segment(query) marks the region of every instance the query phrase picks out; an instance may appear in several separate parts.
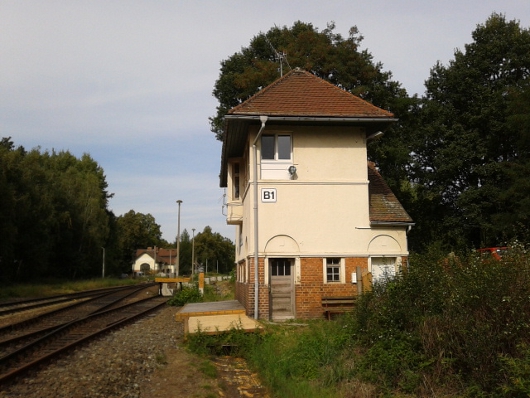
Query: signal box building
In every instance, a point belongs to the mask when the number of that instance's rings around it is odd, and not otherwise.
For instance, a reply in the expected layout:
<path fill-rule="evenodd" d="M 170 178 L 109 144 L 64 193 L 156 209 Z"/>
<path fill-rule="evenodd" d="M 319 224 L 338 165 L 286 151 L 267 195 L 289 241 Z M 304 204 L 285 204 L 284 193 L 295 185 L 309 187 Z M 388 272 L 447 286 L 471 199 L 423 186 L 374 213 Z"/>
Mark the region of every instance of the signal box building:
<path fill-rule="evenodd" d="M 385 183 L 374 164 L 367 162 L 366 143 L 396 120 L 393 115 L 305 71 L 297 69 L 290 72 L 231 110 L 226 116 L 221 162 L 220 185 L 226 189 L 227 223 L 236 228 L 235 253 L 237 273 L 236 297 L 246 309 L 247 315 L 262 319 L 317 318 L 324 314 L 322 301 L 323 297 L 351 297 L 358 293 L 357 269 L 371 273 L 374 280 L 397 271 L 408 257 L 407 232 L 412 225 L 412 220 Z"/>

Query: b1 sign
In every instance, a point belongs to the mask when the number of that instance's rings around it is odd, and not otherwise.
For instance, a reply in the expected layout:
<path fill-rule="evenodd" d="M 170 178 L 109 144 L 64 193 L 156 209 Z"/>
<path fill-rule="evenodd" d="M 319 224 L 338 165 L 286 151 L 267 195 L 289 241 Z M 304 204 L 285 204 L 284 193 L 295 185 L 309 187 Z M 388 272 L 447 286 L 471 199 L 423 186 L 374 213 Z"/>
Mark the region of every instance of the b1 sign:
<path fill-rule="evenodd" d="M 261 191 L 261 202 L 264 203 L 275 203 L 277 200 L 277 193 L 275 188 L 262 188 Z"/>

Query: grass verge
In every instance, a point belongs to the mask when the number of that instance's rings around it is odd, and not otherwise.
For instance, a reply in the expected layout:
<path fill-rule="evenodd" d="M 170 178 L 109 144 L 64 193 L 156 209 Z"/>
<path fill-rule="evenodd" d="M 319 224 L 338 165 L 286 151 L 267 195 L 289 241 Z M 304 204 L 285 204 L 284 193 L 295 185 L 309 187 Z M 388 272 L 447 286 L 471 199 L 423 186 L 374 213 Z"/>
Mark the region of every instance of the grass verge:
<path fill-rule="evenodd" d="M 4 286 L 0 289 L 0 300 L 6 300 L 18 298 L 34 298 L 65 294 L 94 289 L 118 286 L 135 284 L 139 283 L 139 280 L 133 279 L 101 278 L 103 279 L 94 279 L 78 281 L 47 280 L 46 282 L 35 284 L 36 283 Z"/>

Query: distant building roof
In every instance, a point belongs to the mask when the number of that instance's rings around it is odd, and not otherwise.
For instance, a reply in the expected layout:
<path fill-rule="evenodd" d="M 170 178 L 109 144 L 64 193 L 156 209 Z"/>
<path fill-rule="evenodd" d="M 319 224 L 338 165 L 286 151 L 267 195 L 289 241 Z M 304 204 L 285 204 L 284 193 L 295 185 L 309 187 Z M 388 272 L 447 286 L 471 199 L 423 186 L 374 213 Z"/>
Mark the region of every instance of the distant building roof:
<path fill-rule="evenodd" d="M 408 214 L 377 170 L 373 162 L 368 162 L 369 197 L 369 215 L 371 223 L 376 224 L 387 224 L 391 223 L 408 224 L 412 224 L 413 220 Z"/>
<path fill-rule="evenodd" d="M 156 248 L 156 258 L 155 256 L 155 252 L 153 248 L 150 247 L 146 249 L 136 249 L 136 260 L 144 254 L 148 254 L 151 258 L 156 259 L 156 262 L 159 263 L 172 265 L 176 264 L 177 249 L 170 248 L 172 249 Z"/>

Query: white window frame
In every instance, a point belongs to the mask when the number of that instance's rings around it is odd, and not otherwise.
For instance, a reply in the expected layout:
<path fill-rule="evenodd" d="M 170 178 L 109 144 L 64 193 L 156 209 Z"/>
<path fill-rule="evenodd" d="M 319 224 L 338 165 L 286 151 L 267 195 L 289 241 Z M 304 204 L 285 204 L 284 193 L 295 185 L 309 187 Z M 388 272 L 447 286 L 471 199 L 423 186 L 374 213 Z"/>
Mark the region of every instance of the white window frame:
<path fill-rule="evenodd" d="M 287 180 L 291 179 L 291 175 L 288 170 L 290 166 L 294 165 L 293 140 L 293 135 L 291 131 L 273 131 L 263 134 L 260 148 L 261 174 L 261 179 L 282 180 Z M 279 159 L 278 142 L 278 137 L 287 135 L 290 139 L 290 146 L 289 159 Z M 274 159 L 263 159 L 263 137 L 274 137 Z"/>
<path fill-rule="evenodd" d="M 400 272 L 401 266 L 401 257 L 397 256 L 371 256 L 370 259 L 370 271 L 372 275 L 372 282 L 383 281 L 388 279 L 392 279 Z M 374 267 L 378 267 L 379 269 L 386 268 L 381 275 L 379 272 L 374 273 Z M 380 264 L 381 261 L 387 264 Z"/>
<path fill-rule="evenodd" d="M 329 257 L 324 257 L 323 260 L 323 280 L 325 284 L 342 284 L 346 283 L 345 268 L 345 259 L 343 258 L 335 257 L 331 256 Z M 339 266 L 339 281 L 328 281 L 327 275 L 328 259 L 338 259 L 339 261 L 338 268 Z"/>
<path fill-rule="evenodd" d="M 266 137 L 274 137 L 274 158 L 270 159 L 263 159 L 263 151 L 261 154 L 261 161 L 265 163 L 270 162 L 279 162 L 292 163 L 293 155 L 293 138 L 291 132 L 278 132 L 272 133 L 263 134 L 261 140 L 261 148 L 263 148 L 263 139 Z M 279 138 L 284 136 L 289 137 L 290 148 L 289 149 L 289 157 L 287 160 L 286 158 L 280 159 L 279 156 Z"/>
<path fill-rule="evenodd" d="M 247 281 L 247 262 L 245 261 L 241 262 L 243 263 L 238 263 L 237 266 L 238 267 L 237 271 L 237 281 L 241 283 L 246 283 Z"/>

